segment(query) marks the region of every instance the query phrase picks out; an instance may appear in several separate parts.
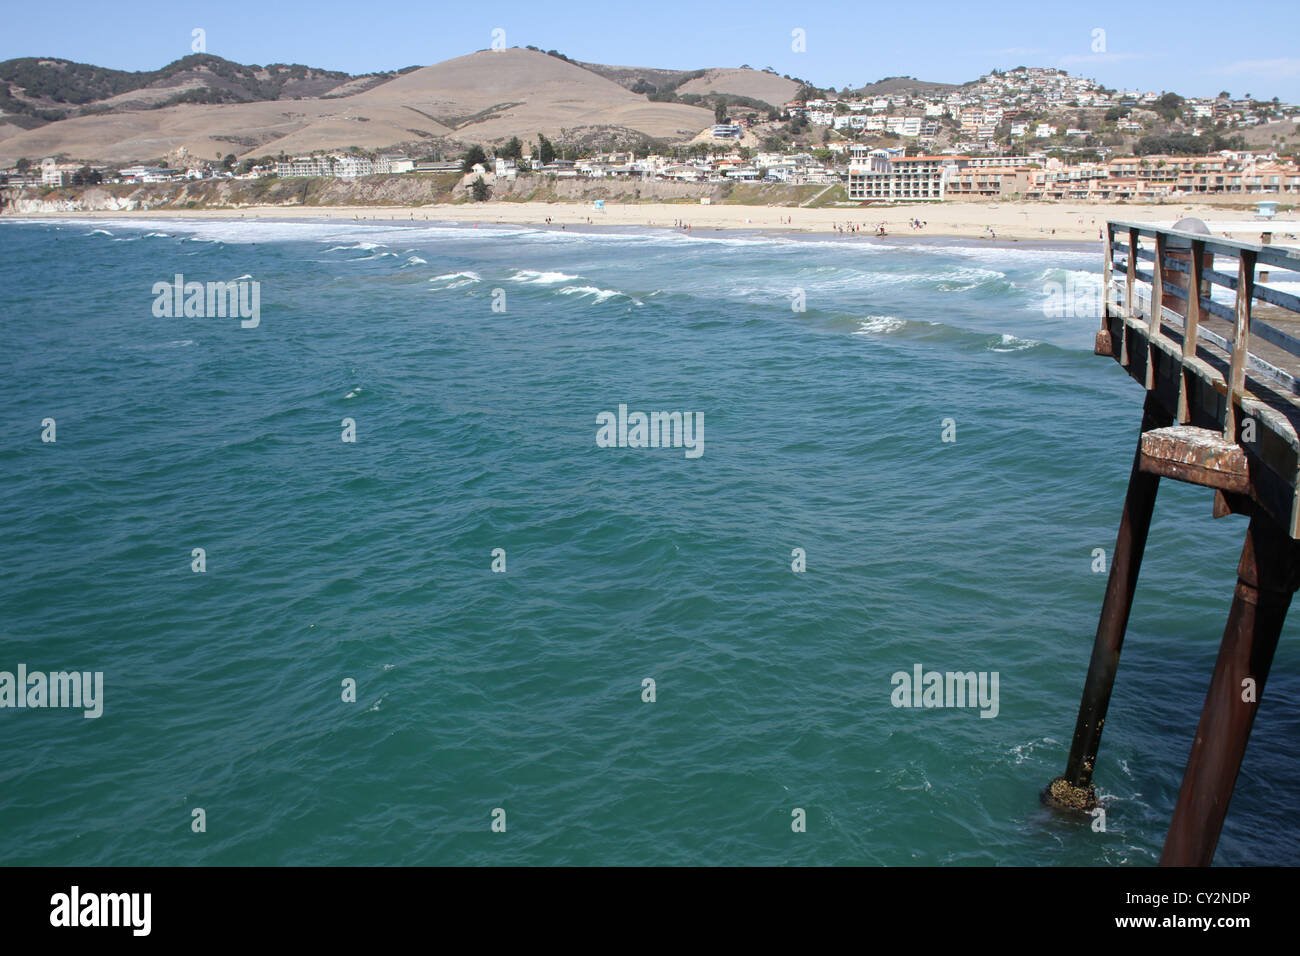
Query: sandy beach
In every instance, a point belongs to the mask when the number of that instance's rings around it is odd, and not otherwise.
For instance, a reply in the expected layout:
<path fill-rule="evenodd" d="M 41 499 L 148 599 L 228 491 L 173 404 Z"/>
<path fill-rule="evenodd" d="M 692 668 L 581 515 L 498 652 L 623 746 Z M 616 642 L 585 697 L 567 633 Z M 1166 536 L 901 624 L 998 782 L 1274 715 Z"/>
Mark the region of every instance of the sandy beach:
<path fill-rule="evenodd" d="M 554 229 L 583 226 L 681 228 L 684 223 L 692 234 L 721 230 L 857 235 L 870 239 L 882 222 L 888 237 L 925 236 L 1008 241 L 1098 241 L 1106 219 L 1168 223 L 1189 216 L 1233 226 L 1225 231 L 1244 239 L 1261 228 L 1242 201 L 1227 207 L 1201 203 L 1148 205 L 1128 204 L 1076 204 L 951 202 L 893 206 L 802 208 L 793 207 L 672 203 L 610 203 L 597 210 L 589 203 L 561 202 L 504 202 L 368 207 L 290 206 L 131 211 L 80 211 L 15 214 L 12 218 L 287 219 L 354 221 L 435 221 L 480 224 L 550 225 Z M 1274 224 L 1281 240 L 1297 226 L 1289 214 Z M 919 230 L 910 224 L 914 218 L 925 223 Z"/>

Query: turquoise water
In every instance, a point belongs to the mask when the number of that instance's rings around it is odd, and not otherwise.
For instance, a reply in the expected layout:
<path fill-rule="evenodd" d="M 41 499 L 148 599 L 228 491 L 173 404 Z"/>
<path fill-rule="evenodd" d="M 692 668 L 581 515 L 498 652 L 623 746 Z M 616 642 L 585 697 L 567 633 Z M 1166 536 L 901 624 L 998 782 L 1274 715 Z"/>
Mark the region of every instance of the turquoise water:
<path fill-rule="evenodd" d="M 1093 572 L 1093 548 L 1111 549 L 1140 416 L 1141 391 L 1114 362 L 1090 354 L 1096 319 L 1044 317 L 1043 284 L 1099 270 L 1093 247 L 858 241 L 393 224 L 102 221 L 0 224 L 3 465 L 0 469 L 0 669 L 103 671 L 104 716 L 91 720 L 72 710 L 0 709 L 0 862 L 11 864 L 1151 864 L 1157 861 L 1232 592 L 1243 519 L 1211 520 L 1207 491 L 1164 483 L 1095 779 L 1109 799 L 1106 833 L 1040 808 L 1038 790 L 1063 769 L 1106 577 Z M 1300 662 L 1293 622 L 1284 633 L 1217 856 L 1219 864 L 1300 863 L 1295 752 Z M 153 285 L 179 273 L 188 280 L 260 282 L 260 324 L 243 329 L 238 318 L 155 317 Z M 597 447 L 596 415 L 619 407 L 703 415 L 703 455 L 676 448 Z M 999 709 L 893 707 L 891 674 L 924 669 L 999 673 Z M 206 572 L 191 571 L 192 549 L 206 549 Z M 506 833 L 491 832 L 494 808 L 506 810 Z M 807 832 L 792 832 L 793 809 L 806 810 Z M 792 549 L 805 549 L 806 572 L 792 572 Z M 56 442 L 41 441 L 43 419 L 56 420 Z M 206 811 L 206 833 L 191 831 L 194 809 Z"/>

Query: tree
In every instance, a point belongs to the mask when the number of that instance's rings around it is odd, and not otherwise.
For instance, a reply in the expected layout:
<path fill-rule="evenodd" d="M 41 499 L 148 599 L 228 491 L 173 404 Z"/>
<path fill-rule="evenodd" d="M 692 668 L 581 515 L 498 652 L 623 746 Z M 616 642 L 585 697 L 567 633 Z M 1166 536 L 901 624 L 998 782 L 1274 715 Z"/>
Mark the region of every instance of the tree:
<path fill-rule="evenodd" d="M 1153 109 L 1163 118 L 1167 121 L 1171 121 L 1177 117 L 1185 100 L 1176 93 L 1165 93 L 1153 104 Z"/>
<path fill-rule="evenodd" d="M 488 200 L 491 196 L 491 189 L 480 175 L 471 185 L 471 189 L 474 201 L 481 202 Z"/>
<path fill-rule="evenodd" d="M 725 103 L 719 102 L 715 107 L 714 113 L 715 117 L 715 123 L 719 124 L 723 124 L 727 122 L 727 109 Z"/>
<path fill-rule="evenodd" d="M 462 162 L 462 172 L 468 173 L 472 171 L 472 167 L 476 164 L 480 164 L 486 167 L 487 160 L 486 155 L 482 147 L 476 144 L 467 151 Z"/>
<path fill-rule="evenodd" d="M 506 159 L 518 160 L 522 158 L 522 144 L 517 136 L 512 136 L 508 142 L 496 153 L 498 157 Z"/>
<path fill-rule="evenodd" d="M 538 134 L 538 157 L 543 165 L 547 165 L 554 161 L 555 157 L 555 151 L 553 145 L 540 131 Z"/>
<path fill-rule="evenodd" d="M 25 174 L 30 169 L 31 161 L 27 158 L 23 157 L 18 159 L 15 165 L 17 170 L 21 174 Z"/>
<path fill-rule="evenodd" d="M 229 169 L 236 164 L 237 160 L 236 156 L 233 154 L 226 154 L 226 156 L 222 159 L 221 164 L 224 169 Z"/>

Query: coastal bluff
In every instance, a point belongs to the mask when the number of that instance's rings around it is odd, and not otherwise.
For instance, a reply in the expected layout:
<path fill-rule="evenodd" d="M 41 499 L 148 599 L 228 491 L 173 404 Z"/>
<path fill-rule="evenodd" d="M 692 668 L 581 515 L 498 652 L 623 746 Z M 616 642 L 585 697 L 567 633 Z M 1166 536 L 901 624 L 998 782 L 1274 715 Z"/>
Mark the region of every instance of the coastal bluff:
<path fill-rule="evenodd" d="M 55 212 L 100 212 L 260 207 L 407 206 L 470 202 L 458 174 L 375 175 L 356 179 L 316 178 L 241 180 L 199 180 L 183 183 L 118 184 L 77 187 L 0 189 L 0 213 L 18 215 L 36 215 Z M 508 202 L 589 202 L 600 199 L 618 202 L 657 201 L 698 202 L 702 197 L 721 203 L 735 192 L 736 184 L 622 180 L 560 180 L 552 176 L 528 176 L 491 183 L 493 199 Z M 796 204 L 807 197 L 800 187 L 773 186 L 760 189 L 759 204 Z"/>

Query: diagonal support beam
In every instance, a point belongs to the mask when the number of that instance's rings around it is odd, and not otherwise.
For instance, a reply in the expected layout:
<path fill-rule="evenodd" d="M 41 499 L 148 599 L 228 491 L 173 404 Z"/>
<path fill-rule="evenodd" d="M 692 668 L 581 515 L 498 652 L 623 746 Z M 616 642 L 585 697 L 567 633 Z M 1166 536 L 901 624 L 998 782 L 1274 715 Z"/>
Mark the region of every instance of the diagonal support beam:
<path fill-rule="evenodd" d="M 1292 597 L 1300 581 L 1300 546 L 1265 515 L 1257 512 L 1250 520 L 1238 570 L 1238 580 L 1216 664 L 1193 743 L 1160 863 L 1166 866 L 1207 866 L 1211 864 L 1280 634 Z"/>
<path fill-rule="evenodd" d="M 1159 476 L 1142 470 L 1142 441 L 1140 437 L 1135 454 L 1103 603 L 1065 774 L 1053 780 L 1043 793 L 1044 803 L 1066 809 L 1086 810 L 1097 804 L 1092 776 L 1146 543 L 1160 480 Z M 1152 391 L 1145 400 L 1142 428 L 1143 434 L 1169 425 L 1174 418 Z"/>

